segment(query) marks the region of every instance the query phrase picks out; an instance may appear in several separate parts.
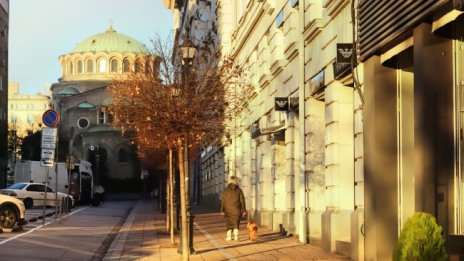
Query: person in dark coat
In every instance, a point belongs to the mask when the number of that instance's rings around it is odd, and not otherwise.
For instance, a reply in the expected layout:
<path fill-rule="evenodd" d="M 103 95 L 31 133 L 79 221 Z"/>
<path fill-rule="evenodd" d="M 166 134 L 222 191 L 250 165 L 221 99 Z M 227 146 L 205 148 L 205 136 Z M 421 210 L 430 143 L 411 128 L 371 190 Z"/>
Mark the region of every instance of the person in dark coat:
<path fill-rule="evenodd" d="M 222 195 L 221 206 L 221 214 L 225 216 L 226 221 L 227 235 L 226 240 L 232 240 L 232 231 L 234 236 L 233 240 L 238 240 L 239 230 L 238 231 L 241 216 L 246 216 L 246 208 L 244 196 L 243 191 L 239 187 L 237 179 L 235 176 L 230 176 L 228 184 L 224 191 Z"/>

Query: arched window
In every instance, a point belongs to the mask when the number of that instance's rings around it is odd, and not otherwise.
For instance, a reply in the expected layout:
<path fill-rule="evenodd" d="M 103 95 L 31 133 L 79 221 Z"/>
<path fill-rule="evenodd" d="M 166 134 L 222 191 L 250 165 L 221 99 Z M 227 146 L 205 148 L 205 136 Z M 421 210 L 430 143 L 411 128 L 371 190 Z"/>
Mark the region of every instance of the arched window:
<path fill-rule="evenodd" d="M 94 65 L 93 67 L 93 61 L 89 59 L 90 60 L 87 60 L 86 72 L 89 73 L 93 73 L 94 69 L 93 70 Z"/>
<path fill-rule="evenodd" d="M 74 70 L 73 66 L 73 62 L 71 61 L 69 64 L 68 70 L 68 74 L 71 75 L 72 75 Z"/>
<path fill-rule="evenodd" d="M 128 160 L 128 156 L 126 150 L 125 150 L 121 148 L 120 150 L 119 148 L 119 162 L 127 162 Z"/>
<path fill-rule="evenodd" d="M 77 66 L 78 67 L 77 70 L 79 74 L 83 73 L 83 62 L 80 60 L 79 59 Z"/>
<path fill-rule="evenodd" d="M 105 59 L 101 58 L 98 61 L 98 72 L 101 73 L 105 73 L 106 71 L 106 63 Z"/>
<path fill-rule="evenodd" d="M 135 65 L 135 73 L 138 73 L 143 72 L 143 66 L 142 61 L 139 57 L 137 60 L 136 58 Z"/>
<path fill-rule="evenodd" d="M 123 64 L 123 72 L 126 73 L 130 71 L 130 63 L 128 59 L 124 59 Z"/>
<path fill-rule="evenodd" d="M 113 58 L 110 63 L 110 72 L 115 73 L 119 72 L 118 71 L 118 61 L 114 58 Z"/>

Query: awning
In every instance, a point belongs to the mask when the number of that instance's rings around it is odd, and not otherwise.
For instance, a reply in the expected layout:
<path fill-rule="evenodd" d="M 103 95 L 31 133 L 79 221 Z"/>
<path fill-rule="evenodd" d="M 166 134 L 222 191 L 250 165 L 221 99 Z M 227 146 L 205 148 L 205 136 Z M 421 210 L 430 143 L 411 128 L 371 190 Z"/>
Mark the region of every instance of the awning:
<path fill-rule="evenodd" d="M 266 128 L 261 129 L 261 135 L 263 135 L 272 134 L 282 130 L 284 130 L 288 127 L 284 124 L 282 124 L 280 125 L 274 126 Z"/>
<path fill-rule="evenodd" d="M 459 16 L 464 13 L 463 11 L 459 11 L 459 10 L 454 9 L 449 12 L 445 14 L 437 19 L 433 21 L 432 26 L 432 32 L 436 32 L 435 31 L 449 23 L 454 21 Z"/>

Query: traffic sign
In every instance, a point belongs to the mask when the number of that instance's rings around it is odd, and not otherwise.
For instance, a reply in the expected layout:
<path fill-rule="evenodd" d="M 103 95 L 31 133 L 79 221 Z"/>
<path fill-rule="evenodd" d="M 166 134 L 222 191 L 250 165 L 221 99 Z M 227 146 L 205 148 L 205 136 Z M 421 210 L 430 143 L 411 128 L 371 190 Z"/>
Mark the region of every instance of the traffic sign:
<path fill-rule="evenodd" d="M 45 111 L 42 117 L 42 120 L 44 124 L 48 127 L 53 128 L 57 126 L 59 122 L 59 116 L 58 112 L 52 109 L 48 109 L 50 110 Z"/>
<path fill-rule="evenodd" d="M 54 163 L 55 154 L 55 150 L 53 149 L 47 149 L 43 148 L 41 152 L 41 166 L 43 166 L 52 167 Z"/>
<path fill-rule="evenodd" d="M 55 149 L 56 147 L 57 133 L 57 129 L 55 128 L 44 128 L 42 129 L 41 142 L 41 147 L 44 148 Z"/>

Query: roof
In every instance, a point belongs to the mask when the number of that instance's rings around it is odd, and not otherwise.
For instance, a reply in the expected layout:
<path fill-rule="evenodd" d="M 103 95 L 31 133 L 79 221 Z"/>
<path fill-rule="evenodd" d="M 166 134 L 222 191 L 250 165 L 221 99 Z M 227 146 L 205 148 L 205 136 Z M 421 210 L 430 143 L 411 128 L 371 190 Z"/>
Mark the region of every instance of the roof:
<path fill-rule="evenodd" d="M 123 34 L 117 33 L 111 26 L 103 33 L 97 34 L 89 37 L 77 44 L 71 53 L 97 52 L 104 52 L 135 53 L 143 53 L 147 54 L 148 52 L 147 48 L 143 44 L 131 37 Z"/>
<path fill-rule="evenodd" d="M 92 126 L 85 130 L 82 134 L 94 133 L 107 132 L 119 132 L 119 130 L 118 128 L 114 128 L 110 125 L 104 124 L 100 124 L 98 125 Z"/>

